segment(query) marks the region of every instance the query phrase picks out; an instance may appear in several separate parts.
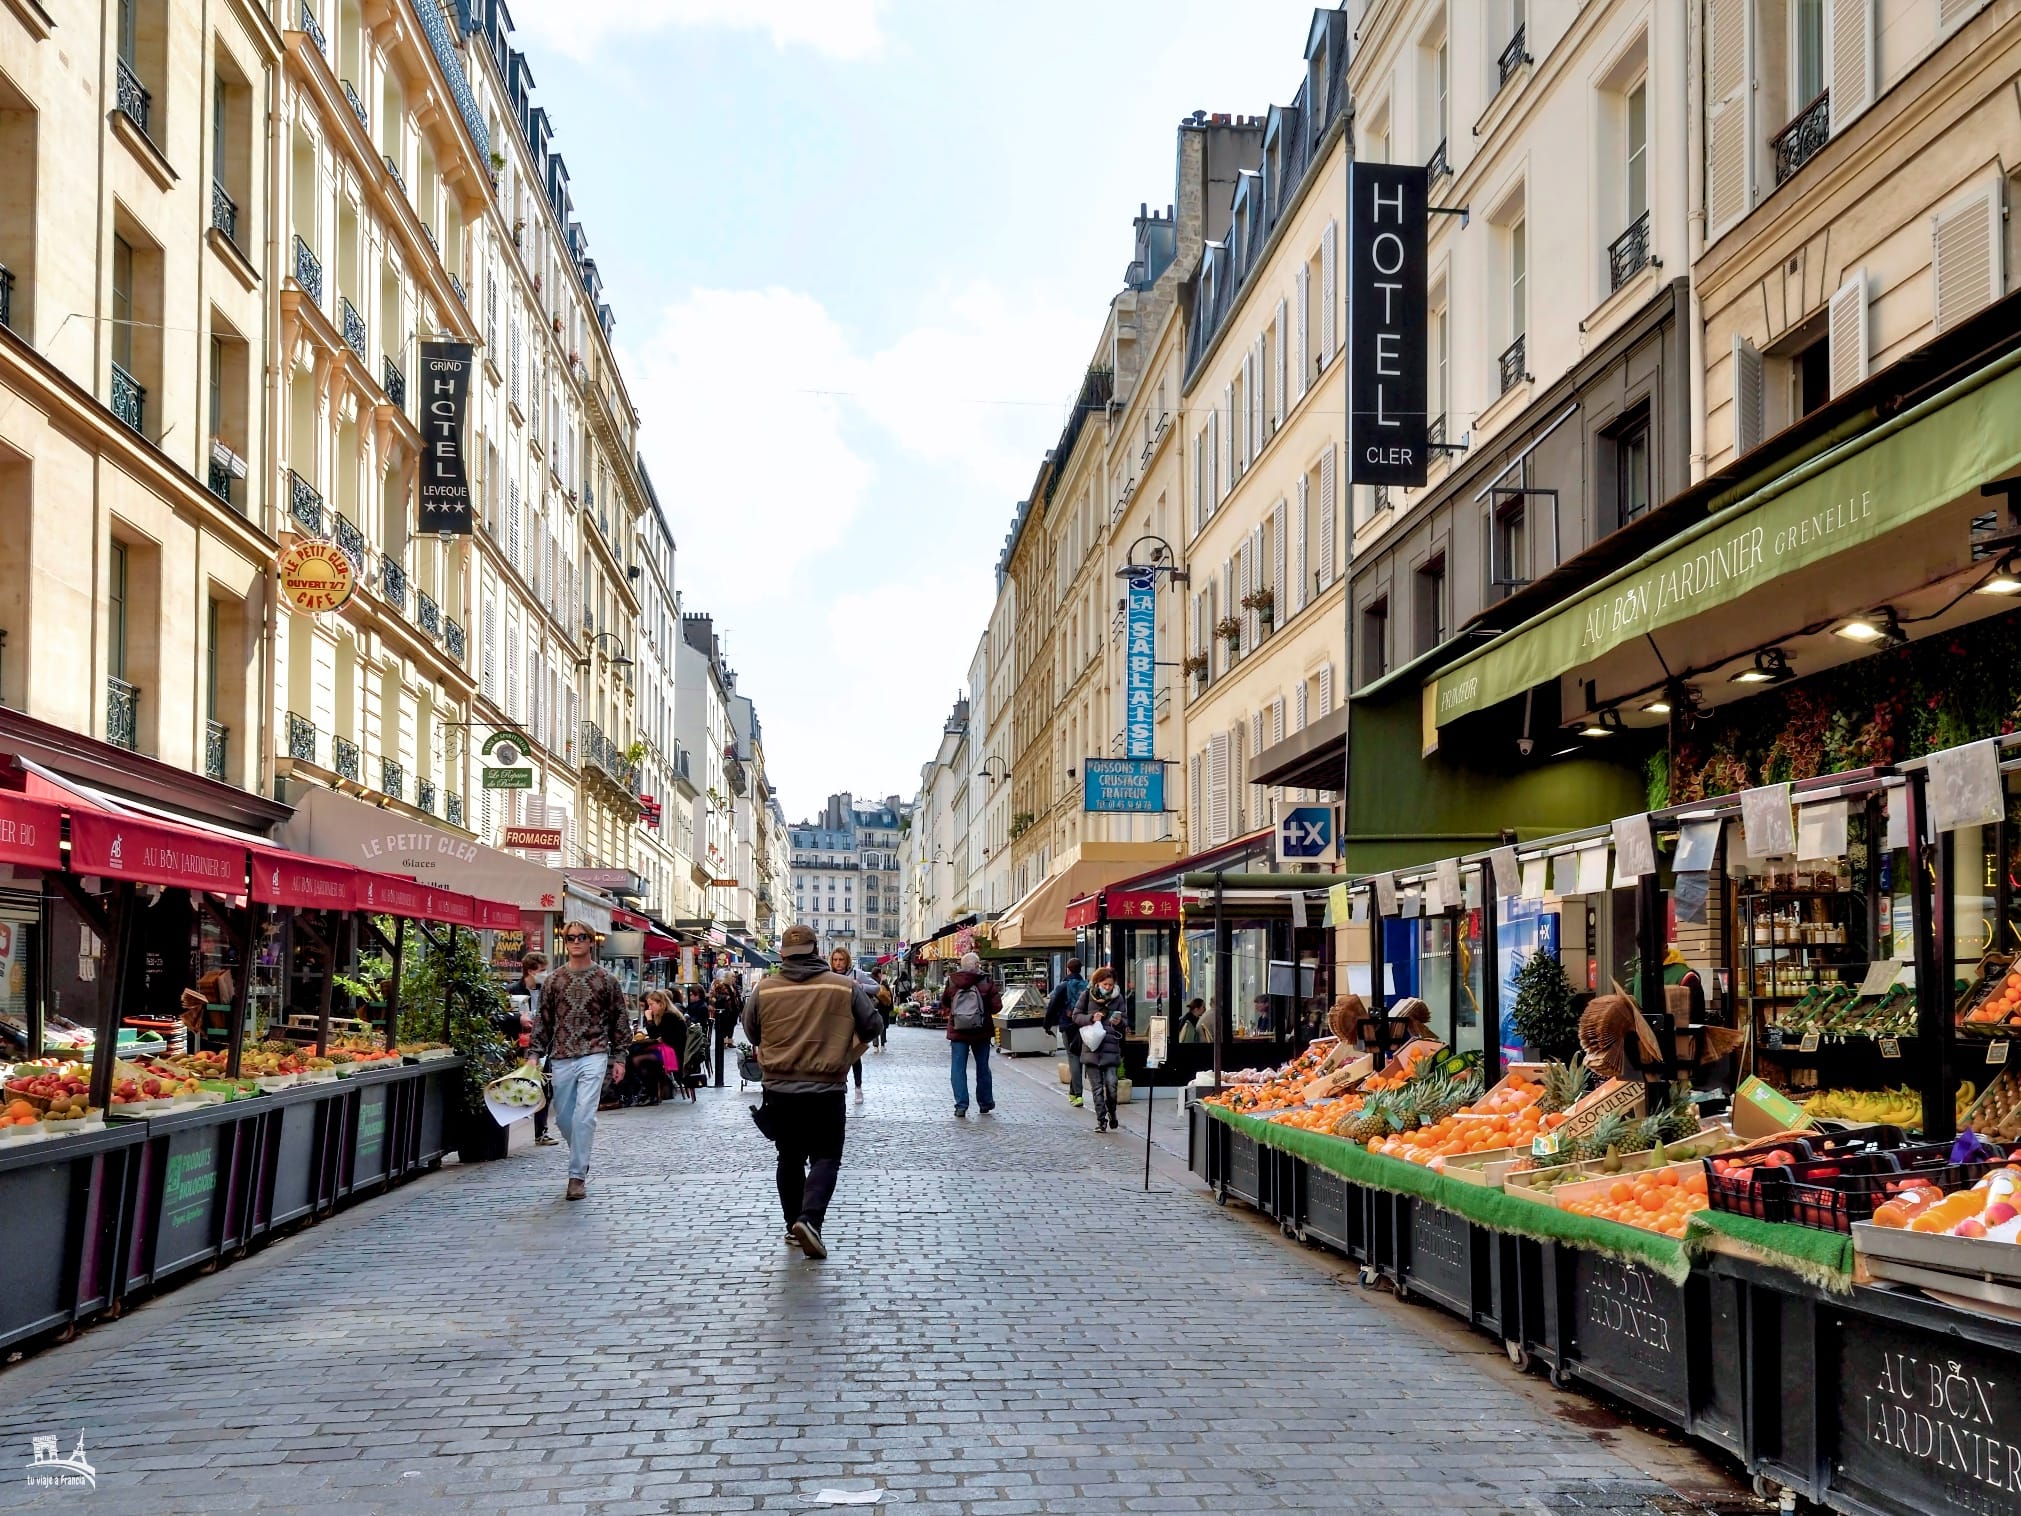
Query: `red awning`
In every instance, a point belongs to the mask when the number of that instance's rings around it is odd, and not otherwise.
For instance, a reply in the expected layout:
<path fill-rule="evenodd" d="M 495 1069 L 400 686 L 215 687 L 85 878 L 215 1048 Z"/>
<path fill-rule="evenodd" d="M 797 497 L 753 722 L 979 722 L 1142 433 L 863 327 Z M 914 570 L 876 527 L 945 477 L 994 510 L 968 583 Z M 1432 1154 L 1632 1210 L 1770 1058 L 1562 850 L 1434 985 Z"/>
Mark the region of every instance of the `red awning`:
<path fill-rule="evenodd" d="M 649 930 L 649 923 L 646 917 L 637 913 L 614 907 L 611 914 L 614 925 L 641 931 Z"/>
<path fill-rule="evenodd" d="M 429 919 L 453 925 L 475 926 L 476 922 L 476 902 L 474 897 L 426 885 Z"/>
<path fill-rule="evenodd" d="M 679 944 L 673 939 L 648 930 L 646 937 L 646 957 L 650 960 L 672 959 L 679 956 Z"/>
<path fill-rule="evenodd" d="M 521 911 L 514 904 L 480 899 L 475 902 L 476 908 L 476 925 L 482 929 L 517 931 L 522 929 Z"/>
<path fill-rule="evenodd" d="M 71 872 L 81 875 L 95 875 L 242 896 L 246 890 L 247 845 L 226 837 L 109 814 L 79 804 L 68 807 L 71 818 Z"/>
<path fill-rule="evenodd" d="M 430 914 L 427 886 L 386 874 L 360 870 L 356 879 L 355 905 L 357 909 L 372 913 L 426 919 Z"/>
<path fill-rule="evenodd" d="M 347 865 L 314 859 L 283 851 L 253 849 L 252 900 L 273 905 L 344 911 L 353 910 L 358 871 Z"/>
<path fill-rule="evenodd" d="M 0 793 L 0 863 L 40 869 L 60 869 L 62 865 L 60 812 L 58 807 L 11 793 Z"/>

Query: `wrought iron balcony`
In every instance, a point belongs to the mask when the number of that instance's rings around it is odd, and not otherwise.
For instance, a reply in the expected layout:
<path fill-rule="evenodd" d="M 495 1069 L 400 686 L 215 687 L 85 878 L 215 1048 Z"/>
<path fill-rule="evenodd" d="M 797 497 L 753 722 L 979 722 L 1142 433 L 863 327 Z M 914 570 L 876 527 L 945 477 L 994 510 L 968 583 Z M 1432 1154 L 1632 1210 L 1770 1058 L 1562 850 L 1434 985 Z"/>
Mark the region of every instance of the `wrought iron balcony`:
<path fill-rule="evenodd" d="M 1443 446 L 1446 439 L 1446 417 L 1442 412 L 1430 421 L 1427 428 L 1427 443 L 1429 447 L 1436 448 Z"/>
<path fill-rule="evenodd" d="M 436 812 L 436 787 L 433 782 L 423 779 L 417 779 L 415 804 L 419 810 L 432 815 Z"/>
<path fill-rule="evenodd" d="M 446 649 L 457 662 L 462 663 L 466 656 L 466 638 L 464 628 L 452 618 L 443 618 L 443 638 Z"/>
<path fill-rule="evenodd" d="M 382 160 L 389 175 L 404 194 L 407 190 L 406 182 L 397 162 L 390 154 L 382 154 Z"/>
<path fill-rule="evenodd" d="M 383 598 L 395 609 L 405 614 L 407 602 L 407 577 L 401 564 L 388 558 L 382 562 L 380 572 L 380 585 Z"/>
<path fill-rule="evenodd" d="M 460 279 L 454 272 L 449 275 L 449 284 L 460 302 L 468 306 L 468 297 L 465 287 Z"/>
<path fill-rule="evenodd" d="M 106 740 L 111 744 L 132 751 L 137 751 L 138 723 L 140 692 L 138 688 L 117 677 L 107 676 Z"/>
<path fill-rule="evenodd" d="M 382 757 L 380 767 L 380 788 L 383 793 L 395 799 L 404 798 L 405 775 L 401 764 L 396 760 Z"/>
<path fill-rule="evenodd" d="M 229 749 L 229 727 L 214 720 L 206 722 L 205 773 L 207 777 L 221 782 L 227 780 Z"/>
<path fill-rule="evenodd" d="M 349 79 L 341 80 L 344 93 L 361 125 L 369 131 L 369 116 L 366 108 Z"/>
<path fill-rule="evenodd" d="M 441 618 L 438 603 L 425 591 L 416 591 L 416 623 L 424 633 L 436 637 L 441 636 Z"/>
<path fill-rule="evenodd" d="M 294 274 L 297 282 L 314 303 L 320 306 L 322 295 L 322 268 L 319 260 L 304 239 L 298 233 L 294 239 Z"/>
<path fill-rule="evenodd" d="M 444 796 L 444 817 L 452 825 L 460 827 L 464 824 L 463 798 L 457 792 L 447 791 Z"/>
<path fill-rule="evenodd" d="M 1500 392 L 1505 394 L 1517 384 L 1529 378 L 1526 363 L 1526 334 L 1518 337 L 1500 356 L 1498 361 L 1500 384 Z"/>
<path fill-rule="evenodd" d="M 290 710 L 286 716 L 287 753 L 290 758 L 312 763 L 317 762 L 318 742 L 317 728 L 310 719 Z"/>
<path fill-rule="evenodd" d="M 1825 89 L 1800 111 L 1771 141 L 1775 159 L 1775 181 L 1779 186 L 1792 175 L 1830 139 L 1829 89 Z"/>
<path fill-rule="evenodd" d="M 367 545 L 360 529 L 346 517 L 338 513 L 334 518 L 334 537 L 338 546 L 352 562 L 354 573 L 362 577 Z"/>
<path fill-rule="evenodd" d="M 228 240 L 236 244 L 237 236 L 238 206 L 220 182 L 213 179 L 211 202 L 211 226 L 218 231 Z"/>
<path fill-rule="evenodd" d="M 11 302 L 15 281 L 13 272 L 0 264 L 0 326 L 11 327 Z"/>
<path fill-rule="evenodd" d="M 289 472 L 290 488 L 290 514 L 300 529 L 313 536 L 321 536 L 324 530 L 322 496 L 292 468 Z"/>
<path fill-rule="evenodd" d="M 397 408 L 404 410 L 406 399 L 405 376 L 389 355 L 382 359 L 382 386 L 389 402 Z"/>
<path fill-rule="evenodd" d="M 234 481 L 230 469 L 213 458 L 208 465 L 208 487 L 217 498 L 228 505 L 232 503 L 231 489 Z"/>
<path fill-rule="evenodd" d="M 342 333 L 346 343 L 362 361 L 367 357 L 367 331 L 364 319 L 347 297 L 339 297 L 339 310 Z"/>
<path fill-rule="evenodd" d="M 578 761 L 583 765 L 598 768 L 628 793 L 637 794 L 638 765 L 626 758 L 622 749 L 604 734 L 595 722 L 585 721 L 581 725 L 581 735 L 578 747 Z"/>
<path fill-rule="evenodd" d="M 308 0 L 303 0 L 301 11 L 302 29 L 322 52 L 327 56 L 329 50 L 326 36 Z"/>
<path fill-rule="evenodd" d="M 343 778 L 356 782 L 361 779 L 361 757 L 360 748 L 355 742 L 341 736 L 335 736 L 332 741 L 333 759 L 333 769 Z"/>
<path fill-rule="evenodd" d="M 1619 290 L 1637 273 L 1651 262 L 1649 216 L 1646 210 L 1618 237 L 1610 244 L 1608 250 L 1611 290 Z"/>
<path fill-rule="evenodd" d="M 1427 186 L 1434 186 L 1441 180 L 1451 175 L 1452 169 L 1449 162 L 1447 141 L 1442 139 L 1428 161 L 1426 167 Z"/>
<path fill-rule="evenodd" d="M 112 366 L 111 387 L 111 408 L 116 417 L 137 432 L 145 434 L 145 411 L 147 391 L 134 377 L 115 362 Z"/>
<path fill-rule="evenodd" d="M 124 57 L 117 59 L 116 76 L 116 108 L 129 119 L 144 135 L 148 133 L 151 104 L 151 94 L 141 83 L 136 73 Z"/>
<path fill-rule="evenodd" d="M 1504 86 L 1521 65 L 1529 60 L 1526 50 L 1526 25 L 1519 25 L 1498 58 L 1498 88 Z"/>

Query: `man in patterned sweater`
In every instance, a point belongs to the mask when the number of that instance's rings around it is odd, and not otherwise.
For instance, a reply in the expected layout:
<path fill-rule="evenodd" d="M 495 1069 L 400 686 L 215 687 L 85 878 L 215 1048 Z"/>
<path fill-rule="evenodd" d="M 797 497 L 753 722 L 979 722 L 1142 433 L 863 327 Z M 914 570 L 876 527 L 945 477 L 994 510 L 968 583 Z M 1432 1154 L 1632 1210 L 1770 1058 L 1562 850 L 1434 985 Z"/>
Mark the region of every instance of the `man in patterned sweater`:
<path fill-rule="evenodd" d="M 555 1121 L 569 1145 L 569 1174 L 565 1195 L 569 1201 L 584 1199 L 603 1082 L 619 1073 L 630 1040 L 630 1018 L 623 989 L 616 979 L 593 960 L 596 932 L 584 923 L 572 921 L 563 925 L 562 938 L 567 955 L 565 963 L 549 972 L 531 1038 L 532 1058 L 549 1060 L 554 1093 Z"/>

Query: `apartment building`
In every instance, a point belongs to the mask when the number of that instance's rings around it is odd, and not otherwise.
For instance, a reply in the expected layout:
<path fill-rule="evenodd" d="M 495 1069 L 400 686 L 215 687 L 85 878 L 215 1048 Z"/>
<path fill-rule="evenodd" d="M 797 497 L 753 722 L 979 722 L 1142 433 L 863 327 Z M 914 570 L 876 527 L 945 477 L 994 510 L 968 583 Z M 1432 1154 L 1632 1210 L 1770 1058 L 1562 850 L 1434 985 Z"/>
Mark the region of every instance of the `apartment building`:
<path fill-rule="evenodd" d="M 818 818 L 788 827 L 794 919 L 814 929 L 824 953 L 845 947 L 860 964 L 871 965 L 896 952 L 906 905 L 901 896 L 901 848 L 906 819 L 899 797 L 890 795 L 880 803 L 859 807 L 851 793 L 831 794 Z"/>
<path fill-rule="evenodd" d="M 680 749 L 693 756 L 693 763 L 680 774 L 697 792 L 692 801 L 691 876 L 703 896 L 697 919 L 727 917 L 719 891 L 732 886 L 716 882 L 733 880 L 734 815 L 727 768 L 735 750 L 731 737 L 729 707 L 731 688 L 711 616 L 683 612 L 680 623 L 681 640 L 675 651 L 675 737 Z"/>
<path fill-rule="evenodd" d="M 633 832 L 633 867 L 647 883 L 648 913 L 666 920 L 700 917 L 702 893 L 692 876 L 693 803 L 698 791 L 685 775 L 692 771 L 692 756 L 680 746 L 675 731 L 676 647 L 680 634 L 681 602 L 675 579 L 676 544 L 642 459 L 638 471 L 648 507 L 639 521 L 639 575 L 634 584 L 639 606 L 633 675 L 636 690 L 637 738 L 643 749 L 639 760 L 640 822 Z"/>
<path fill-rule="evenodd" d="M 33 3 L 0 9 L 0 527 L 10 547 L 0 568 L 0 717 L 14 751 L 39 752 L 75 733 L 130 754 L 102 777 L 218 818 L 265 828 L 280 812 L 256 797 L 271 787 L 269 573 L 287 507 L 284 420 L 267 368 L 282 339 L 282 242 L 268 123 L 287 108 L 291 44 L 262 5 L 172 6 L 164 0 L 107 0 L 50 11 Z"/>

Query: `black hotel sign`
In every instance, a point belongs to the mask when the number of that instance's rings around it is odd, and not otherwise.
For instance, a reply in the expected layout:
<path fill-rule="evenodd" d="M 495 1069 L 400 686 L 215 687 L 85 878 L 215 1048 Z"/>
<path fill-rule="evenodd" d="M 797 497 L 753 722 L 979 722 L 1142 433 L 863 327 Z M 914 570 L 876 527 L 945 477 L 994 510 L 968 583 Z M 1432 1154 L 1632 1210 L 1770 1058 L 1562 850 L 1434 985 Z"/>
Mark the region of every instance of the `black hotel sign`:
<path fill-rule="evenodd" d="M 1348 475 L 1351 482 L 1378 485 L 1423 486 L 1428 470 L 1427 255 L 1427 180 L 1423 166 L 1355 162 L 1349 172 L 1348 355 L 1349 428 Z"/>
<path fill-rule="evenodd" d="M 423 436 L 418 527 L 422 533 L 468 535 L 472 533 L 472 511 L 463 450 L 463 433 L 474 359 L 472 344 L 452 342 L 426 342 L 421 345 L 419 425 Z"/>

